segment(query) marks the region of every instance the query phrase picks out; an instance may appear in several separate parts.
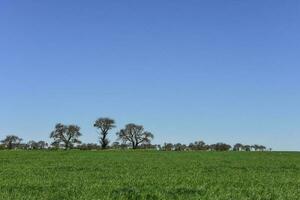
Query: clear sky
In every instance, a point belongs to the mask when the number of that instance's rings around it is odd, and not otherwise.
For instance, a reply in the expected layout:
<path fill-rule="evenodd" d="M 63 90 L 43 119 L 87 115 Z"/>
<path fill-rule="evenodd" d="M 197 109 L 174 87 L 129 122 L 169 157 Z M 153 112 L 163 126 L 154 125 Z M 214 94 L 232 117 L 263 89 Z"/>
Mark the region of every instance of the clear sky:
<path fill-rule="evenodd" d="M 189 143 L 196 140 L 203 140 L 208 143 L 225 142 L 232 144 L 238 142 L 252 144 L 263 144 L 276 150 L 300 150 L 300 0 L 283 1 L 271 0 L 225 1 L 171 0 L 133 1 L 129 0 L 101 1 L 50 0 L 46 1 L 0 0 L 0 137 L 10 134 L 15 134 L 27 141 L 31 139 L 49 141 L 49 135 L 56 122 L 81 125 L 84 142 L 97 142 L 97 132 L 92 126 L 97 117 L 110 117 L 116 120 L 118 126 L 110 137 L 114 141 L 116 131 L 129 122 L 141 124 L 155 135 L 154 143 L 173 142 Z"/>

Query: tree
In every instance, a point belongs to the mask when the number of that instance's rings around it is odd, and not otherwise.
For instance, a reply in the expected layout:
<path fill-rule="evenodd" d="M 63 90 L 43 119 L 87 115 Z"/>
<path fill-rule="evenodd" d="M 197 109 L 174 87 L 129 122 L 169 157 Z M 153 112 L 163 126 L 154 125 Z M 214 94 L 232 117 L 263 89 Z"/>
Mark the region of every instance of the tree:
<path fill-rule="evenodd" d="M 153 150 L 158 148 L 157 145 L 154 145 L 145 143 L 143 144 L 142 144 L 138 147 L 141 149 L 152 149 Z"/>
<path fill-rule="evenodd" d="M 251 151 L 251 145 L 244 145 L 243 148 L 244 151 Z"/>
<path fill-rule="evenodd" d="M 95 150 L 99 149 L 99 146 L 96 144 L 92 143 L 89 143 L 85 144 L 81 144 L 77 146 L 78 149 L 83 150 Z"/>
<path fill-rule="evenodd" d="M 260 147 L 261 151 L 265 151 L 267 149 L 264 145 L 260 145 Z"/>
<path fill-rule="evenodd" d="M 254 144 L 256 145 L 253 145 L 250 147 L 256 151 L 262 151 L 266 150 L 266 147 L 262 145 Z"/>
<path fill-rule="evenodd" d="M 55 125 L 55 130 L 51 132 L 50 137 L 54 139 L 54 142 L 51 144 L 54 146 L 59 146 L 61 143 L 64 144 L 64 148 L 67 149 L 72 148 L 75 143 L 80 144 L 81 142 L 78 138 L 82 135 L 80 132 L 80 127 L 76 125 L 64 125 L 60 123 L 59 123 Z"/>
<path fill-rule="evenodd" d="M 33 150 L 40 149 L 44 149 L 48 147 L 48 143 L 47 143 L 44 141 L 39 141 L 37 142 L 33 140 L 30 140 L 26 145 L 28 150 L 29 149 L 35 149 Z"/>
<path fill-rule="evenodd" d="M 21 142 L 23 140 L 17 136 L 13 135 L 7 135 L 5 139 L 0 142 L 7 148 L 10 149 L 17 147 Z"/>
<path fill-rule="evenodd" d="M 113 142 L 111 146 L 111 148 L 115 149 L 119 149 L 120 147 L 120 143 L 118 142 Z"/>
<path fill-rule="evenodd" d="M 212 150 L 219 151 L 229 151 L 231 148 L 231 146 L 227 144 L 223 143 L 216 143 L 218 144 L 214 144 L 210 145 L 210 149 Z"/>
<path fill-rule="evenodd" d="M 170 143 L 164 143 L 164 146 L 161 148 L 165 151 L 172 151 L 174 148 L 174 144 Z"/>
<path fill-rule="evenodd" d="M 178 144 L 174 144 L 174 150 L 177 151 L 183 151 L 187 150 L 187 146 L 185 144 L 177 143 Z"/>
<path fill-rule="evenodd" d="M 239 143 L 238 143 L 234 145 L 233 150 L 234 151 L 241 151 L 243 148 L 243 144 Z"/>
<path fill-rule="evenodd" d="M 123 142 L 124 143 L 120 143 L 116 141 L 117 142 L 113 142 L 111 146 L 112 149 L 128 149 L 129 146 L 127 146 L 129 145 Z"/>
<path fill-rule="evenodd" d="M 254 144 L 256 145 L 252 145 L 251 148 L 255 150 L 253 151 L 258 151 L 260 149 L 260 145 Z"/>
<path fill-rule="evenodd" d="M 115 128 L 115 121 L 113 119 L 107 118 L 100 118 L 95 121 L 94 126 L 95 127 L 99 129 L 100 129 L 99 136 L 100 134 L 100 142 L 102 149 L 108 148 L 107 147 L 109 143 L 109 140 L 107 139 L 108 131 L 114 128 Z"/>
<path fill-rule="evenodd" d="M 191 143 L 189 144 L 189 148 L 192 150 L 208 150 L 209 148 L 209 146 L 204 143 L 206 142 L 202 141 L 197 141 L 193 143 Z"/>
<path fill-rule="evenodd" d="M 151 141 L 154 137 L 152 133 L 144 130 L 143 126 L 130 123 L 132 124 L 127 124 L 124 129 L 122 129 L 116 134 L 118 138 L 118 140 L 122 140 L 124 143 L 128 143 L 131 145 L 133 149 L 135 149 L 141 144 L 150 144 Z"/>
<path fill-rule="evenodd" d="M 27 144 L 29 149 L 38 149 L 38 143 L 32 140 L 30 140 Z"/>
<path fill-rule="evenodd" d="M 37 143 L 38 149 L 46 149 L 48 147 L 48 143 L 44 141 L 38 141 Z"/>
<path fill-rule="evenodd" d="M 16 147 L 19 149 L 27 150 L 29 148 L 27 144 L 25 143 L 19 143 Z"/>

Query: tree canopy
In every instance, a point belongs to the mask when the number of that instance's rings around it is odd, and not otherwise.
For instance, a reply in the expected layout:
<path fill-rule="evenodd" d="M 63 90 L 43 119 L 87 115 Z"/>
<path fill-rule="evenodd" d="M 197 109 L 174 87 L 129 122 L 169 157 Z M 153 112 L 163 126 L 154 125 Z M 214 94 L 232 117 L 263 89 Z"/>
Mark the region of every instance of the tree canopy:
<path fill-rule="evenodd" d="M 149 144 L 154 137 L 154 136 L 151 132 L 145 131 L 144 132 L 144 127 L 140 125 L 138 125 L 131 123 L 132 124 L 127 124 L 124 129 L 121 129 L 117 134 L 118 139 L 124 142 L 124 143 L 128 143 L 131 145 L 133 149 L 135 149 L 141 144 Z"/>
<path fill-rule="evenodd" d="M 7 135 L 5 139 L 0 142 L 4 144 L 4 146 L 5 146 L 9 149 L 11 149 L 15 147 L 21 143 L 22 139 L 17 136 L 13 135 Z"/>
<path fill-rule="evenodd" d="M 96 120 L 94 124 L 94 127 L 98 128 L 101 131 L 99 132 L 100 138 L 100 142 L 102 149 L 104 149 L 108 147 L 109 141 L 107 137 L 108 133 L 108 131 L 114 128 L 115 128 L 115 121 L 113 119 L 107 118 L 100 118 Z"/>
<path fill-rule="evenodd" d="M 78 138 L 82 135 L 80 132 L 80 127 L 76 125 L 64 125 L 60 123 L 59 123 L 55 125 L 55 130 L 51 132 L 50 137 L 54 139 L 54 143 L 53 141 L 52 145 L 58 147 L 62 144 L 63 144 L 65 149 L 67 149 L 72 148 L 74 144 L 80 144 L 81 142 Z"/>

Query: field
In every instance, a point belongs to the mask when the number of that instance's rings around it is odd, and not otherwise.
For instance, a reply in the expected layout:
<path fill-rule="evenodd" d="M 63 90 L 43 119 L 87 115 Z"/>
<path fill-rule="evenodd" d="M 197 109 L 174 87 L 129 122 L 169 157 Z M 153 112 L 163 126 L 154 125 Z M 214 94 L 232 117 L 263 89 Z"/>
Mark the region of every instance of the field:
<path fill-rule="evenodd" d="M 166 152 L 144 151 L 27 151 L 0 151 L 0 200 L 17 200 L 21 199 L 32 200 L 50 199 L 54 200 L 73 199 L 84 199 L 88 200 L 97 199 L 146 199 L 150 200 L 161 199 L 181 199 L 190 200 L 194 199 L 213 200 L 293 200 L 300 199 L 300 153 L 260 152 Z"/>

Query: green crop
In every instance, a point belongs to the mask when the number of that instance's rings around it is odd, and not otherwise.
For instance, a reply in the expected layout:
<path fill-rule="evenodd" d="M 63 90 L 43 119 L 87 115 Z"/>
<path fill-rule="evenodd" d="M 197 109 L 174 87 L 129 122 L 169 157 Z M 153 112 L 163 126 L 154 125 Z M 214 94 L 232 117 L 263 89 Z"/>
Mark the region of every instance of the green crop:
<path fill-rule="evenodd" d="M 69 199 L 78 200 L 83 199 L 87 200 L 100 199 L 131 199 L 138 200 L 145 199 L 150 200 L 167 199 L 174 200 L 178 199 L 191 200 L 195 199 L 212 200 L 296 200 L 300 199 L 300 153 L 260 152 L 170 152 L 148 151 L 75 151 L 0 151 L 0 200 L 40 200 L 45 199 L 60 200 Z"/>

